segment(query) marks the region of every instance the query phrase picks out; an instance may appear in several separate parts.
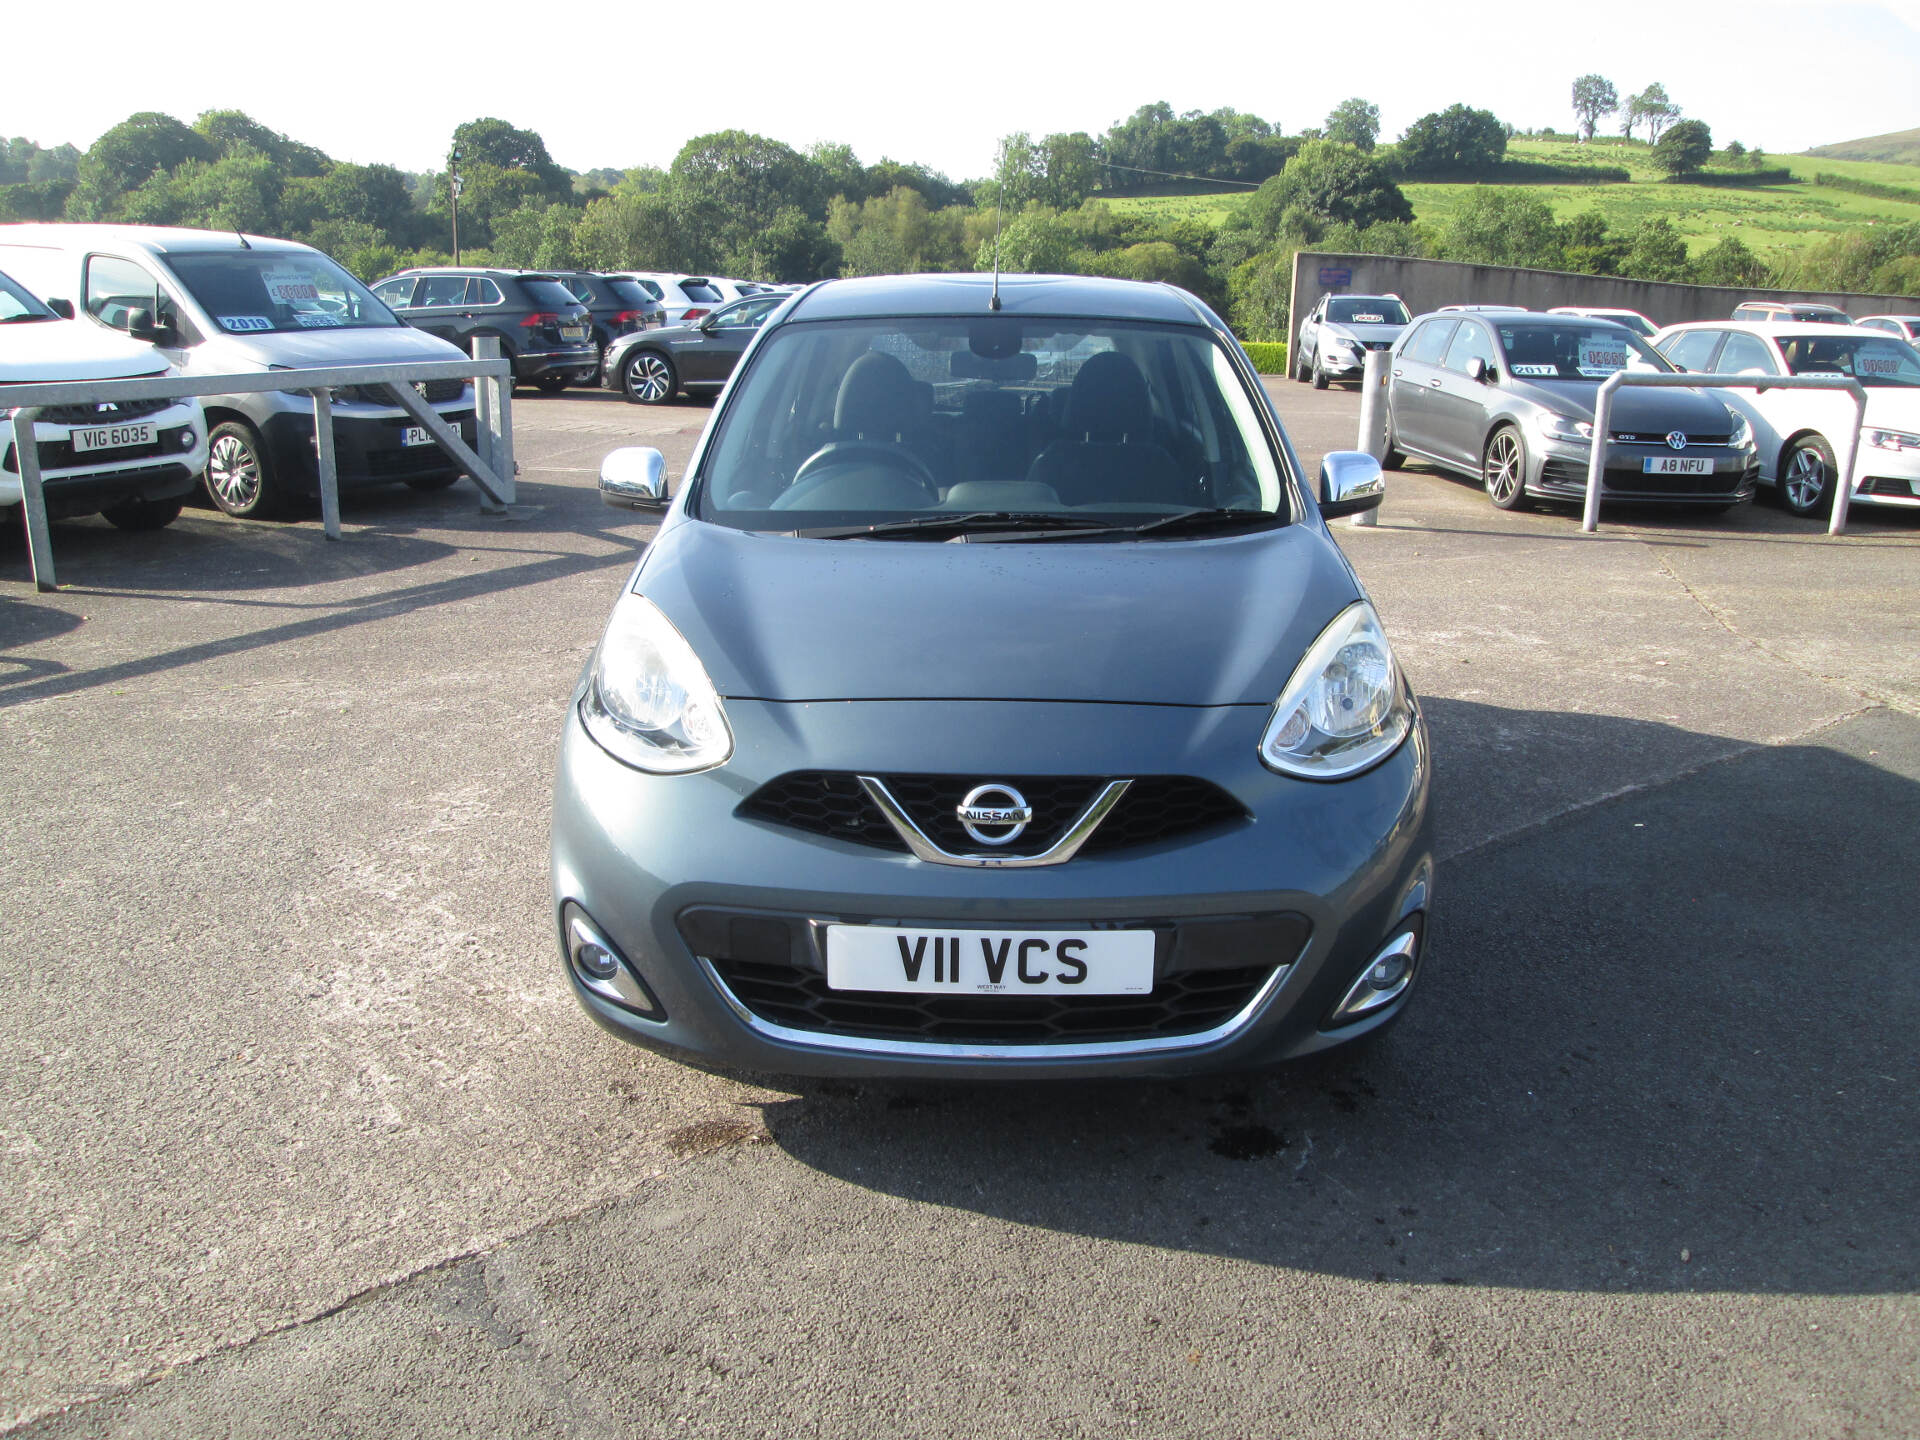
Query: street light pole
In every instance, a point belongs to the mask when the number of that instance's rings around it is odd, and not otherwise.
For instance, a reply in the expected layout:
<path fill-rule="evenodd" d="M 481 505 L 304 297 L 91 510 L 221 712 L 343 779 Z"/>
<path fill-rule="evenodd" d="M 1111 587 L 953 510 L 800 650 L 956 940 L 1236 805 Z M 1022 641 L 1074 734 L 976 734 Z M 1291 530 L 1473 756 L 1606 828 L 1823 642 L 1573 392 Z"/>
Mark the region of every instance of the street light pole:
<path fill-rule="evenodd" d="M 460 249 L 458 227 L 458 203 L 462 190 L 463 182 L 458 169 L 460 158 L 460 150 L 457 144 L 452 149 L 450 160 L 450 197 L 451 207 L 453 263 L 457 266 L 460 262 Z"/>

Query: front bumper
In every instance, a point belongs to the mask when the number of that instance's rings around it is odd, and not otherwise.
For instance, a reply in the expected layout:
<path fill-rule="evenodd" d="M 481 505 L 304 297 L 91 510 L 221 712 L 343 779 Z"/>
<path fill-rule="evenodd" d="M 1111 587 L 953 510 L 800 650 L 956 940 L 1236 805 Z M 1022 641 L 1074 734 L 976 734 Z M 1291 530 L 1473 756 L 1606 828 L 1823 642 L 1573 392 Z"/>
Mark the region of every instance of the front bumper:
<path fill-rule="evenodd" d="M 337 482 L 343 491 L 448 474 L 460 468 L 437 444 L 409 446 L 404 443 L 405 431 L 418 423 L 403 410 L 334 405 L 333 420 Z M 295 490 L 310 495 L 318 493 L 318 461 L 311 410 L 282 410 L 267 417 L 262 426 L 263 437 L 281 474 Z M 434 407 L 443 420 L 456 429 L 470 449 L 477 445 L 477 427 L 471 401 Z"/>
<path fill-rule="evenodd" d="M 1752 446 L 1699 446 L 1677 453 L 1664 445 L 1615 442 L 1608 445 L 1602 480 L 1602 499 L 1637 503 L 1730 504 L 1752 497 L 1759 478 L 1758 456 Z M 1526 491 L 1538 497 L 1579 502 L 1585 499 L 1591 451 L 1589 444 L 1546 440 L 1536 435 L 1529 437 Z M 1713 470 L 1707 475 L 1658 475 L 1644 473 L 1643 462 L 1648 459 L 1671 458 L 1678 454 L 1713 460 Z"/>
<path fill-rule="evenodd" d="M 1910 508 L 1920 507 L 1920 451 L 1911 450 L 1891 451 L 1862 443 L 1851 504 L 1872 504 Z"/>
<path fill-rule="evenodd" d="M 137 421 L 155 426 L 154 443 L 126 450 L 74 451 L 73 435 L 85 426 L 36 420 L 36 448 L 49 516 L 59 518 L 93 513 L 128 500 L 164 501 L 192 491 L 207 460 L 207 428 L 199 405 L 183 401 L 141 418 Z M 0 507 L 20 504 L 22 490 L 11 422 L 0 421 Z"/>
<path fill-rule="evenodd" d="M 588 989 L 562 959 L 579 1002 L 608 1030 L 643 1044 L 741 1068 L 784 1073 L 1004 1078 L 1178 1073 L 1266 1064 L 1331 1047 L 1388 1021 L 1401 1001 L 1333 1031 L 1320 1028 L 1386 940 L 1404 925 L 1419 925 L 1430 902 L 1429 759 L 1423 727 L 1381 766 L 1332 785 L 1286 779 L 1262 768 L 1255 749 L 1268 709 L 1103 706 L 1094 725 L 1085 705 L 908 702 L 795 705 L 729 700 L 737 747 L 726 767 L 690 777 L 643 776 L 606 755 L 571 713 L 563 737 L 553 819 L 552 876 L 556 925 L 571 901 L 636 969 L 666 1017 L 650 1020 Z M 820 924 L 865 922 L 957 928 L 1153 928 L 1156 936 L 1156 989 L 1228 965 L 1261 970 L 1233 1011 L 1189 1032 L 1040 1044 L 977 1038 L 875 1036 L 833 1026 L 788 1024 L 727 980 L 733 960 L 789 967 L 786 980 L 814 984 Z M 1207 779 L 1240 801 L 1251 818 L 1196 834 L 1026 870 L 958 868 L 739 816 L 739 804 L 771 778 L 804 769 L 925 772 L 928 734 L 938 735 L 942 770 L 985 776 L 1061 768 L 1096 776 L 1175 772 Z M 753 922 L 739 933 L 711 921 L 715 915 Z"/>

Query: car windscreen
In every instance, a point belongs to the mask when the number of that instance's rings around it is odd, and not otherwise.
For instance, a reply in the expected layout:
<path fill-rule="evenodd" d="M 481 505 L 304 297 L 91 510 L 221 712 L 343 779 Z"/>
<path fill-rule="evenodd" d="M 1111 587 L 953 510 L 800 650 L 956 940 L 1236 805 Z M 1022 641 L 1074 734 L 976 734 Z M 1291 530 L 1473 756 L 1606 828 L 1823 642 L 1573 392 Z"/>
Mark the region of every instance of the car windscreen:
<path fill-rule="evenodd" d="M 638 281 L 614 278 L 602 281 L 623 304 L 642 309 L 650 309 L 658 302 Z"/>
<path fill-rule="evenodd" d="M 210 253 L 170 253 L 163 257 L 165 264 L 221 328 L 232 333 L 277 332 L 346 327 L 395 327 L 403 323 L 361 283 L 320 252 L 247 250 Z"/>
<path fill-rule="evenodd" d="M 1223 345 L 1196 327 L 1010 317 L 872 319 L 788 324 L 774 330 L 739 376 L 700 471 L 694 507 L 698 517 L 741 528 L 782 530 L 947 515 L 1012 514 L 1145 520 L 1205 507 L 1287 516 L 1281 459 L 1261 422 L 1263 404 L 1246 386 Z"/>
<path fill-rule="evenodd" d="M 1787 313 L 1793 320 L 1808 323 L 1828 323 L 1848 325 L 1853 324 L 1852 316 L 1835 308 L 1816 306 L 1796 306 L 1790 308 Z"/>
<path fill-rule="evenodd" d="M 0 323 L 27 322 L 55 319 L 59 318 L 47 307 L 4 274 L 0 274 Z"/>
<path fill-rule="evenodd" d="M 1333 323 L 1348 324 L 1380 324 L 1403 325 L 1410 319 L 1404 305 L 1396 300 L 1365 298 L 1361 299 L 1333 299 L 1328 302 L 1327 319 Z"/>
<path fill-rule="evenodd" d="M 1797 336 L 1780 339 L 1779 344 L 1790 373 L 1797 375 L 1849 375 L 1868 387 L 1920 387 L 1920 353 L 1910 344 L 1890 336 L 1864 333 L 1858 336 Z"/>
<path fill-rule="evenodd" d="M 1602 381 L 1621 370 L 1669 372 L 1673 367 L 1624 328 L 1611 322 L 1569 321 L 1558 324 L 1496 324 L 1509 373 L 1517 378 Z"/>

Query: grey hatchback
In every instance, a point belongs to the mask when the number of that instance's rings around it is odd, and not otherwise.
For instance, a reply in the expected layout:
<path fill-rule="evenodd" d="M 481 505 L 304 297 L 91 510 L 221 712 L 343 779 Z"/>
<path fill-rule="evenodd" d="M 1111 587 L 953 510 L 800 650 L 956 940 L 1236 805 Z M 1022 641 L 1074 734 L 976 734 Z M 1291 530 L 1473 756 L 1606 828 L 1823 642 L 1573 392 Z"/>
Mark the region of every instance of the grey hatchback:
<path fill-rule="evenodd" d="M 558 277 L 551 273 L 485 268 L 440 267 L 409 270 L 376 282 L 371 288 L 406 324 L 446 339 L 471 354 L 478 337 L 498 338 L 502 355 L 512 363 L 514 380 L 533 384 L 544 393 L 556 393 L 570 385 L 589 383 L 598 372 L 601 352 L 594 340 L 591 312 Z"/>
<path fill-rule="evenodd" d="M 929 276 L 823 282 L 764 325 L 696 450 L 684 486 L 627 583 L 575 691 L 563 732 L 552 828 L 553 913 L 573 990 L 596 1021 L 637 1042 L 762 1071 L 976 1077 L 1141 1074 L 1265 1064 L 1376 1034 L 1400 1014 L 1420 964 L 1432 883 L 1425 726 L 1372 606 L 1323 522 L 1379 503 L 1379 465 L 1351 451 L 1328 456 L 1311 491 L 1249 361 L 1217 316 L 1171 286 L 1072 277 Z M 665 488 L 660 452 L 624 449 L 606 458 L 601 490 L 614 503 L 659 504 Z"/>
<path fill-rule="evenodd" d="M 1579 501 L 1586 493 L 1597 391 L 1610 376 L 1627 368 L 1670 373 L 1675 368 L 1622 325 L 1602 320 L 1518 311 L 1475 315 L 1441 312 L 1419 318 L 1393 347 L 1388 394 L 1388 464 L 1397 466 L 1408 454 L 1479 479 L 1495 507 L 1524 509 L 1531 497 Z M 1602 499 L 1681 503 L 1722 510 L 1751 497 L 1759 474 L 1752 429 L 1743 414 L 1700 390 L 1627 387 L 1614 396 L 1602 478 Z"/>

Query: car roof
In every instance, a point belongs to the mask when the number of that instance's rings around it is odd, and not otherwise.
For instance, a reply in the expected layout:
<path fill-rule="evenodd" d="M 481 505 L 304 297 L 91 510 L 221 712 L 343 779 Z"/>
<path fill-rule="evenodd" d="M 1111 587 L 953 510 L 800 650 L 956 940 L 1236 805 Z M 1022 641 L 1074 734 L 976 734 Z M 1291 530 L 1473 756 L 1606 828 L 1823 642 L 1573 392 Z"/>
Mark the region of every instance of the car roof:
<path fill-rule="evenodd" d="M 1888 320 L 1905 323 L 1920 322 L 1920 313 L 1897 314 L 1892 312 L 1859 317 L 1856 326 L 1860 321 L 1869 320 Z"/>
<path fill-rule="evenodd" d="M 1004 274 L 997 278 L 1001 314 L 1066 318 L 1128 320 L 1204 326 L 1210 322 L 1196 302 L 1174 287 L 1158 283 L 1079 276 Z M 901 276 L 881 276 L 820 282 L 803 293 L 787 316 L 787 321 L 916 316 L 988 315 L 996 281 L 989 274 L 945 273 Z"/>
<path fill-rule="evenodd" d="M 143 248 L 156 253 L 205 253 L 211 251 L 315 252 L 315 247 L 289 240 L 222 230 L 124 224 L 48 222 L 31 222 L 0 225 L 0 241 L 66 246 L 114 246 Z"/>
<path fill-rule="evenodd" d="M 1802 336 L 1850 338 L 1860 338 L 1859 326 L 1814 322 L 1765 322 L 1722 320 L 1707 320 L 1670 325 L 1660 332 L 1661 336 L 1674 332 L 1707 329 L 1736 331 L 1764 338 L 1782 339 Z"/>
<path fill-rule="evenodd" d="M 1398 295 L 1387 293 L 1372 293 L 1342 292 L 1335 294 L 1329 294 L 1323 298 L 1330 300 L 1337 299 L 1360 300 L 1387 300 L 1404 303 Z"/>

